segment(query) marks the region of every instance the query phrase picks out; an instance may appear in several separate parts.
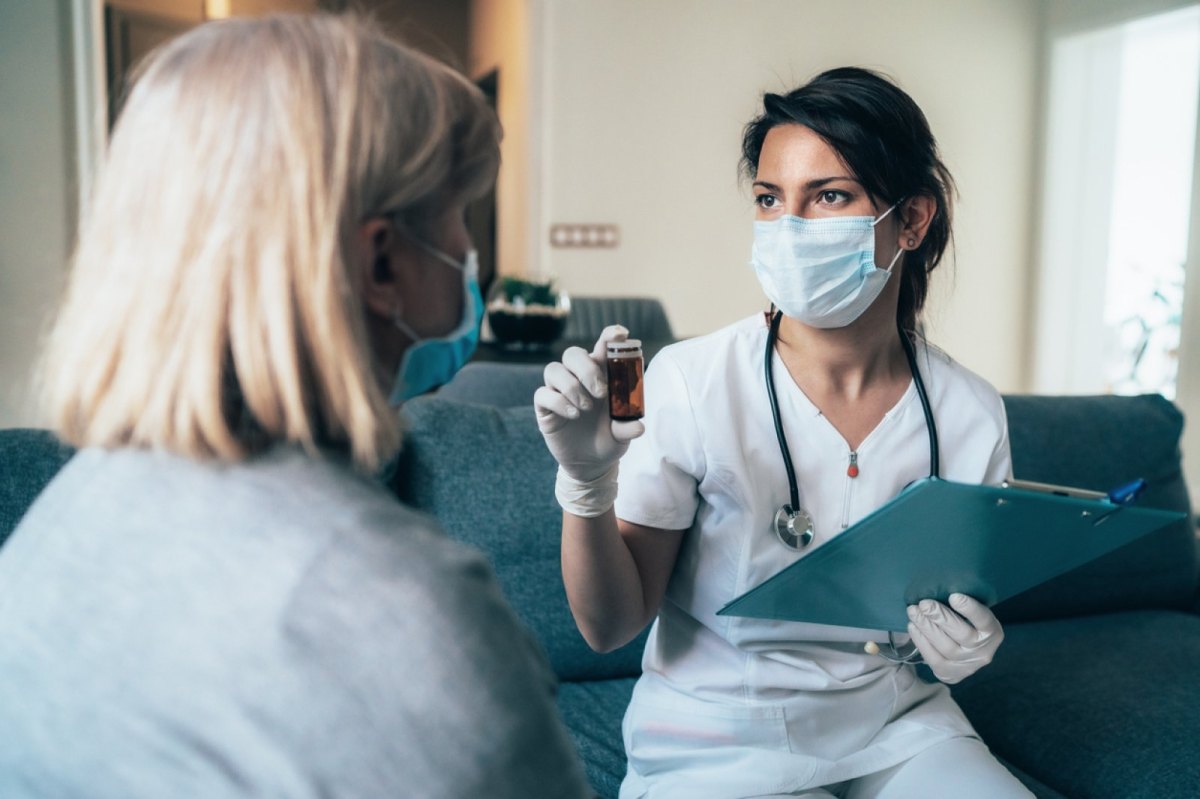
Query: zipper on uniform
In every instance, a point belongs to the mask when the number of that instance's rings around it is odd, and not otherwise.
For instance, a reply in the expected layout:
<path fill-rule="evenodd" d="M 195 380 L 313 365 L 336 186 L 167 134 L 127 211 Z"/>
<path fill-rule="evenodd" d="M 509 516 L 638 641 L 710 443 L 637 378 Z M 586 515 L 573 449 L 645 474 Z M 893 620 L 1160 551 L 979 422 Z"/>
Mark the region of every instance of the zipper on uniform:
<path fill-rule="evenodd" d="M 846 529 L 849 525 L 850 501 L 852 486 L 855 478 L 859 475 L 858 458 L 857 451 L 852 450 L 849 454 L 849 464 L 847 468 L 847 479 L 845 489 L 841 525 L 841 529 Z"/>

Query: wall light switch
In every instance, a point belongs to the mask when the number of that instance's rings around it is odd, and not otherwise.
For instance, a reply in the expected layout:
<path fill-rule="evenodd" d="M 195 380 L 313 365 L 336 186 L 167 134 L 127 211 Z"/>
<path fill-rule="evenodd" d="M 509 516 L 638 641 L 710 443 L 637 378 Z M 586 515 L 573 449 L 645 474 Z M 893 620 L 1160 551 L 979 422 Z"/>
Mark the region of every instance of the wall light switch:
<path fill-rule="evenodd" d="M 553 224 L 550 228 L 550 243 L 552 247 L 567 248 L 614 248 L 619 246 L 619 227 L 614 224 L 561 224 Z"/>

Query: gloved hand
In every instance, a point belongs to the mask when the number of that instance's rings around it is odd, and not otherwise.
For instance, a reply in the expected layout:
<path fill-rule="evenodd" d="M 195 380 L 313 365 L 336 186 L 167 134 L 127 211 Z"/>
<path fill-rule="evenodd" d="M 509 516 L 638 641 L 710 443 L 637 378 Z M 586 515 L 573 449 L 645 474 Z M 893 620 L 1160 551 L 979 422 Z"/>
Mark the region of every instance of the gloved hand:
<path fill-rule="evenodd" d="M 534 403 L 538 426 L 551 453 L 560 466 L 556 487 L 556 495 L 564 509 L 581 516 L 597 516 L 607 511 L 615 501 L 617 466 L 630 441 L 645 432 L 641 421 L 612 422 L 608 409 L 606 356 L 608 342 L 626 340 L 629 331 L 617 324 L 604 329 L 590 354 L 579 346 L 565 350 L 562 361 L 549 364 L 545 371 L 545 385 L 535 392 Z"/>
<path fill-rule="evenodd" d="M 958 683 L 992 661 L 994 655 L 1003 640 L 1004 633 L 996 617 L 987 606 L 964 594 L 954 593 L 949 598 L 949 607 L 932 599 L 926 599 L 907 608 L 909 619 L 908 632 L 924 660 L 938 679 L 947 684 Z"/>

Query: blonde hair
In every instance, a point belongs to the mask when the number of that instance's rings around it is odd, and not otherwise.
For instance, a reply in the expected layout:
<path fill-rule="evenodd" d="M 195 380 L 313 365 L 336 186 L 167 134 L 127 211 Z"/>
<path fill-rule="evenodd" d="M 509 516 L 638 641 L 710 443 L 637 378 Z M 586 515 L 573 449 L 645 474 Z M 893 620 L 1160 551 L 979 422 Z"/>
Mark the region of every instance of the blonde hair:
<path fill-rule="evenodd" d="M 459 74 L 346 16 L 281 16 L 213 22 L 183 35 L 147 58 L 122 111 L 79 240 L 69 284 L 42 363 L 42 385 L 52 423 L 62 438 L 77 446 L 160 448 L 200 459 L 239 459 L 277 442 L 348 449 L 359 468 L 373 469 L 399 446 L 400 426 L 375 375 L 361 293 L 363 279 L 350 255 L 357 229 L 367 217 L 396 213 L 415 221 L 435 215 L 449 200 L 473 200 L 492 184 L 498 163 L 499 124 L 480 92 Z"/>

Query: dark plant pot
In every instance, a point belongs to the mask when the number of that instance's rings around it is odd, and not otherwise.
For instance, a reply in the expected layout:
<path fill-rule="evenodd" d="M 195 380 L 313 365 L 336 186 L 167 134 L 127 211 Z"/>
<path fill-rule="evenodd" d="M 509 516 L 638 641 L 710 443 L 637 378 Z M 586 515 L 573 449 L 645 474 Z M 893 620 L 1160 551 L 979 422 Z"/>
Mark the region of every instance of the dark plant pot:
<path fill-rule="evenodd" d="M 496 340 L 505 345 L 522 346 L 536 346 L 547 345 L 560 338 L 566 328 L 567 316 L 562 314 L 528 313 L 515 313 L 494 309 L 488 312 L 489 325 Z"/>

